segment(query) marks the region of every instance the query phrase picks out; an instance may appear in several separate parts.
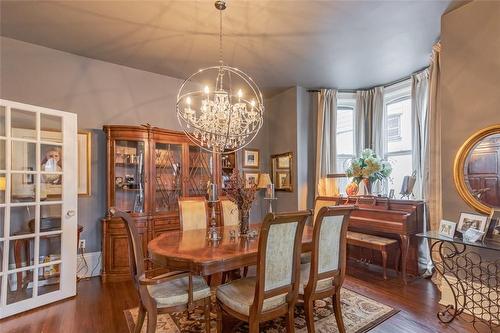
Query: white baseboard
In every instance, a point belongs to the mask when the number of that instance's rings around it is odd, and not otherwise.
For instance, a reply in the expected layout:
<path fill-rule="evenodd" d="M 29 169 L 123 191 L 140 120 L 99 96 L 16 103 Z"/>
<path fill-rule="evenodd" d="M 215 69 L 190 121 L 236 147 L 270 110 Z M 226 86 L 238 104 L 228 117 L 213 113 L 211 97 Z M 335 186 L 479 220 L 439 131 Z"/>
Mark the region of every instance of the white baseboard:
<path fill-rule="evenodd" d="M 446 306 L 450 304 L 454 305 L 454 298 L 451 289 L 444 279 L 443 279 L 441 283 L 441 298 L 439 304 Z M 481 290 L 483 295 L 489 295 L 491 299 L 499 299 L 499 296 L 496 291 L 483 284 L 474 283 L 474 289 Z M 491 304 L 486 300 L 485 296 L 481 296 L 479 293 L 478 298 L 480 299 L 475 299 L 477 303 L 482 303 L 484 299 L 485 304 Z M 450 281 L 451 284 L 455 284 L 458 280 L 454 277 L 446 274 L 446 278 Z M 474 315 L 480 317 L 481 313 L 481 309 L 476 309 Z M 483 319 L 488 321 L 490 319 L 488 315 L 483 315 Z M 472 314 L 469 310 L 465 309 L 464 312 L 468 314 Z M 498 324 L 498 321 L 494 320 L 493 319 L 493 323 Z"/>
<path fill-rule="evenodd" d="M 88 253 L 84 253 L 83 256 L 79 252 L 78 257 L 77 264 L 77 274 L 78 278 L 85 278 L 97 276 L 100 276 L 101 272 L 101 267 L 102 261 L 101 252 L 92 252 Z"/>

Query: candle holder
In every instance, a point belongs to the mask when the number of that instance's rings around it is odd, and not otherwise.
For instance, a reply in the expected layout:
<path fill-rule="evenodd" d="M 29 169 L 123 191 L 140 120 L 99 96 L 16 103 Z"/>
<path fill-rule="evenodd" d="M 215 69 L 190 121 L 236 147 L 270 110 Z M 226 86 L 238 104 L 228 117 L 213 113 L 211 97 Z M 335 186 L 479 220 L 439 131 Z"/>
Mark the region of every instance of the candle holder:
<path fill-rule="evenodd" d="M 222 237 L 219 232 L 217 228 L 215 207 L 218 201 L 217 185 L 211 182 L 208 186 L 208 198 L 207 202 L 211 205 L 210 227 L 208 231 L 208 240 L 213 241 L 218 241 L 222 239 Z"/>
<path fill-rule="evenodd" d="M 275 185 L 271 183 L 267 185 L 264 200 L 270 201 L 269 202 L 269 213 L 273 213 L 272 204 L 273 200 L 277 200 L 277 198 L 275 194 Z"/>

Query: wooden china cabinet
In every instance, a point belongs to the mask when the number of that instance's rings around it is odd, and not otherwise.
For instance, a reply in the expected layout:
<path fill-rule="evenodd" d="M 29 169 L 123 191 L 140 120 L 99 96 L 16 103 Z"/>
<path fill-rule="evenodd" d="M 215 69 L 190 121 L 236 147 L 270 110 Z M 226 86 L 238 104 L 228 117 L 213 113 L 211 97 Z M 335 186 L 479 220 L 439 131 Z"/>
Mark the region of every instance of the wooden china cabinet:
<path fill-rule="evenodd" d="M 216 182 L 220 185 L 236 165 L 236 159 L 234 155 L 221 158 L 194 145 L 184 133 L 153 127 L 149 125 L 133 126 L 105 125 L 103 129 L 107 138 L 107 206 L 130 212 L 136 221 L 145 254 L 148 242 L 164 232 L 179 229 L 178 198 L 184 196 L 205 196 L 206 187 L 212 173 L 211 160 L 215 158 L 214 169 Z M 130 279 L 127 233 L 123 221 L 106 215 L 102 220 L 102 256 L 103 260 L 102 271 L 102 281 L 118 281 Z"/>

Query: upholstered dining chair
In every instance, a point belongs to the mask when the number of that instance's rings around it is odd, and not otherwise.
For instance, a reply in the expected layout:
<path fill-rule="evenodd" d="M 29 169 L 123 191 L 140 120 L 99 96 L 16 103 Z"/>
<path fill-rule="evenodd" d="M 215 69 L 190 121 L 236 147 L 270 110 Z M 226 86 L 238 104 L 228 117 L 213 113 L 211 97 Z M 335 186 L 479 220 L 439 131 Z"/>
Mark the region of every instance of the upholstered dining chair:
<path fill-rule="evenodd" d="M 238 207 L 236 204 L 226 197 L 220 197 L 221 217 L 221 225 L 226 226 L 238 226 L 239 222 L 239 216 Z M 222 276 L 222 283 L 225 283 L 230 275 L 231 272 L 224 272 Z M 245 278 L 248 274 L 248 265 L 243 268 L 243 275 Z"/>
<path fill-rule="evenodd" d="M 218 287 L 216 292 L 218 312 L 217 321 L 217 332 L 222 332 L 222 324 L 223 314 L 227 314 L 240 320 L 248 322 L 250 333 L 259 332 L 259 323 L 286 315 L 287 319 L 287 332 L 294 332 L 294 307 L 296 302 L 299 285 L 300 271 L 299 266 L 303 229 L 310 212 L 294 212 L 296 213 L 269 214 L 265 217 L 260 230 L 256 278 L 250 277 L 235 280 Z"/>
<path fill-rule="evenodd" d="M 338 198 L 322 196 L 318 196 L 315 200 L 314 209 L 314 213 L 312 217 L 311 218 L 312 224 L 314 225 L 317 215 L 321 209 L 322 208 L 324 207 L 335 206 L 339 204 L 339 202 Z M 301 264 L 311 263 L 311 254 L 312 253 L 308 252 L 306 253 L 302 253 L 301 256 Z"/>
<path fill-rule="evenodd" d="M 124 220 L 128 235 L 131 270 L 133 281 L 139 295 L 140 303 L 137 323 L 134 329 L 134 333 L 141 332 L 146 313 L 148 317 L 147 333 L 153 333 L 156 331 L 157 317 L 157 313 L 165 313 L 178 312 L 186 310 L 190 311 L 195 306 L 203 306 L 205 320 L 206 332 L 210 333 L 210 288 L 202 277 L 198 276 L 194 276 L 189 272 L 171 272 L 154 277 L 147 277 L 145 269 L 143 251 L 138 232 L 134 221 L 128 213 L 126 213 L 111 207 L 110 212 L 112 216 L 118 217 Z"/>
<path fill-rule="evenodd" d="M 311 262 L 306 264 L 301 264 L 301 273 L 298 299 L 303 301 L 308 332 L 315 332 L 313 310 L 314 300 L 323 299 L 327 297 L 332 297 L 333 307 L 336 320 L 339 332 L 345 332 L 345 327 L 342 318 L 340 300 L 340 291 L 345 276 L 346 258 L 346 240 L 348 220 L 351 212 L 357 208 L 354 206 L 339 206 L 333 207 L 322 207 L 317 213 L 313 229 L 313 239 L 311 255 Z"/>
<path fill-rule="evenodd" d="M 221 197 L 220 199 L 221 215 L 221 225 L 228 226 L 237 226 L 239 223 L 239 216 L 238 207 L 236 204 L 226 197 Z"/>
<path fill-rule="evenodd" d="M 204 197 L 181 197 L 178 201 L 179 209 L 180 223 L 180 227 L 182 231 L 197 229 L 203 229 L 207 228 L 208 220 L 208 210 L 207 203 Z"/>

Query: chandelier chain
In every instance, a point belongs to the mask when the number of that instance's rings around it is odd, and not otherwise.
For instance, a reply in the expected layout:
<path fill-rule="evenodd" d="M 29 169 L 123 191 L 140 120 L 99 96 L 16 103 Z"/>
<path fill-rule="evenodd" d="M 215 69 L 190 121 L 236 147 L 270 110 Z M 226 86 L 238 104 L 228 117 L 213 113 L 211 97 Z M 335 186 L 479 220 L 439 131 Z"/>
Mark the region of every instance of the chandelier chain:
<path fill-rule="evenodd" d="M 223 49 L 222 42 L 223 37 L 222 22 L 222 10 L 219 10 L 220 28 L 219 31 L 219 57 L 220 59 L 219 61 L 222 65 L 223 63 Z"/>

